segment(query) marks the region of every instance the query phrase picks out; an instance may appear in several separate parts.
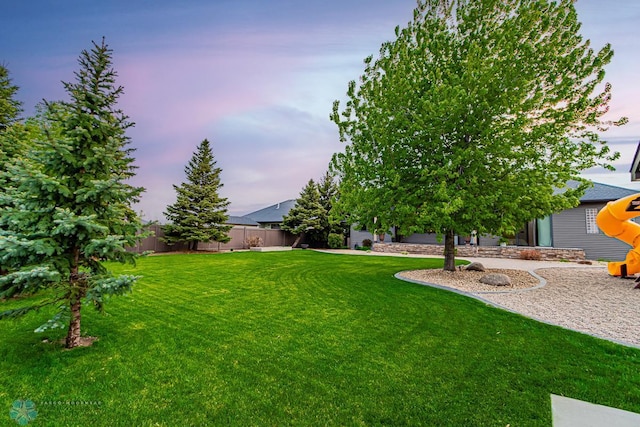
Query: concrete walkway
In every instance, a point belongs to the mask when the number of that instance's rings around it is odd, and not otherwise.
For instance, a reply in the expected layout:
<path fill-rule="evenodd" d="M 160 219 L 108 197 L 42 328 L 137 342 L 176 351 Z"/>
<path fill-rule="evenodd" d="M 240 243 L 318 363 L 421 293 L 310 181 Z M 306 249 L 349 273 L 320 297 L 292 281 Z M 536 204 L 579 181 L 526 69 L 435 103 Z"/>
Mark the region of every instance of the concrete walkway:
<path fill-rule="evenodd" d="M 548 261 L 522 260 L 520 259 L 494 258 L 469 257 L 458 257 L 455 259 L 463 259 L 472 262 L 481 262 L 486 268 L 505 269 L 513 269 L 529 271 L 544 268 L 566 268 L 577 267 L 584 268 L 591 265 L 572 262 Z M 387 256 L 417 258 L 434 258 L 443 259 L 441 257 L 430 255 L 389 253 L 344 249 L 328 249 L 324 250 L 315 250 L 319 252 L 367 256 Z M 594 261 L 591 261 L 593 267 L 606 267 L 607 263 Z"/>
<path fill-rule="evenodd" d="M 640 414 L 630 412 L 605 406 L 582 401 L 552 394 L 551 399 L 553 427 L 599 427 L 603 426 L 612 427 L 636 427 L 640 426 Z"/>

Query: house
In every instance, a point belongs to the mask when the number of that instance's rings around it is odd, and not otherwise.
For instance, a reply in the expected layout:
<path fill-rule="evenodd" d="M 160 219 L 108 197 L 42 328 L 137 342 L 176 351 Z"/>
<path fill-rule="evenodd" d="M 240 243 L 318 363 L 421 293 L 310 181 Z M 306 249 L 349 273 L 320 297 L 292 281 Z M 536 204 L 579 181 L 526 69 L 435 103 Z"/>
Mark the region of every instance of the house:
<path fill-rule="evenodd" d="M 625 259 L 630 246 L 617 239 L 609 237 L 602 233 L 596 224 L 596 214 L 609 202 L 638 193 L 638 191 L 594 182 L 592 187 L 588 189 L 580 200 L 579 206 L 554 214 L 550 217 L 551 241 L 553 247 L 576 248 L 583 248 L 587 259 L 595 259 L 612 260 Z"/>
<path fill-rule="evenodd" d="M 281 202 L 247 214 L 242 217 L 246 219 L 258 224 L 258 228 L 275 229 L 280 229 L 284 218 L 295 205 L 296 203 L 296 199 L 290 199 L 285 201 Z"/>
<path fill-rule="evenodd" d="M 513 245 L 539 247 L 574 248 L 584 249 L 587 259 L 596 259 L 613 260 L 625 258 L 630 246 L 616 239 L 612 239 L 601 232 L 596 224 L 596 215 L 608 202 L 638 193 L 638 191 L 594 182 L 592 187 L 586 190 L 577 207 L 553 214 L 546 218 L 529 222 L 509 243 Z M 428 234 L 415 234 L 403 238 L 402 243 L 435 244 L 444 244 L 438 240 L 435 234 Z M 361 246 L 364 239 L 375 241 L 371 232 L 351 229 L 350 247 Z M 499 239 L 495 236 L 480 236 L 477 243 L 481 246 L 495 246 L 499 244 Z M 458 236 L 456 243 L 465 245 L 465 236 Z M 579 183 L 569 181 L 568 186 L 575 188 Z M 391 236 L 387 235 L 383 241 L 391 242 Z"/>
<path fill-rule="evenodd" d="M 631 181 L 640 181 L 640 142 L 639 142 L 632 162 L 630 170 L 631 176 Z"/>

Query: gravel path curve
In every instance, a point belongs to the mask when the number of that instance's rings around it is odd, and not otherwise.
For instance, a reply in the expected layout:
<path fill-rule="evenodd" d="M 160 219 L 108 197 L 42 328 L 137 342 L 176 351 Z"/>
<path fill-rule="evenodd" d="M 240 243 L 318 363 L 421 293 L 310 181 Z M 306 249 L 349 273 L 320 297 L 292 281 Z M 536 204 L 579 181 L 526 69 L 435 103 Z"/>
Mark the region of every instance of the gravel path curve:
<path fill-rule="evenodd" d="M 527 271 L 507 269 L 489 269 L 484 273 L 466 271 L 446 272 L 441 269 L 408 271 L 397 274 L 398 278 L 426 284 L 433 284 L 463 293 L 508 310 L 513 311 L 538 320 L 596 336 L 626 345 L 640 347 L 640 289 L 633 289 L 636 285 L 634 280 L 622 279 L 609 276 L 604 266 L 592 267 L 546 268 L 536 269 L 534 273 L 542 277 L 542 281 Z M 496 272 L 506 274 L 511 278 L 512 287 L 497 287 L 481 284 L 478 279 L 489 272 Z"/>

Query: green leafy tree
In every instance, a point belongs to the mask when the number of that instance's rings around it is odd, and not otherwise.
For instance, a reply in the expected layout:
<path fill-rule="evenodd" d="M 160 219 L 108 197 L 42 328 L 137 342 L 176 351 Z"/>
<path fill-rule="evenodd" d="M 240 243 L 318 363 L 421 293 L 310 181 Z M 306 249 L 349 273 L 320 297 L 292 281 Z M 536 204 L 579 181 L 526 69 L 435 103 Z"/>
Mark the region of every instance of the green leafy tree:
<path fill-rule="evenodd" d="M 19 88 L 15 85 L 13 85 L 9 75 L 9 71 L 5 66 L 0 64 L 0 132 L 16 121 L 22 111 L 20 102 L 14 98 Z"/>
<path fill-rule="evenodd" d="M 611 86 L 604 83 L 604 69 L 614 54 L 609 44 L 595 52 L 582 36 L 573 0 L 419 0 L 413 19 L 404 29 L 396 28 L 396 40 L 382 44 L 378 58 L 366 57 L 364 73 L 358 83 L 350 81 L 344 108 L 335 100 L 331 118 L 338 126 L 342 142 L 348 142 L 344 152 L 335 154 L 331 166 L 341 179 L 340 210 L 350 213 L 350 220 L 372 229 L 390 229 L 395 225 L 402 236 L 417 232 L 434 232 L 445 238 L 445 270 L 454 270 L 454 236 L 476 230 L 480 233 L 512 234 L 526 222 L 577 205 L 588 183 L 580 178 L 580 172 L 596 165 L 608 167 L 620 154 L 611 152 L 599 134 L 610 126 L 625 124 L 624 118 L 614 122 L 604 120 L 611 94 Z M 569 180 L 583 181 L 579 189 L 559 192 Z"/>
<path fill-rule="evenodd" d="M 133 125 L 115 104 L 124 89 L 115 82 L 117 75 L 112 67 L 111 52 L 103 39 L 101 44 L 93 43 L 92 49 L 81 53 L 75 82 L 63 84 L 71 101 L 47 105 L 46 116 L 42 122 L 42 137 L 29 142 L 29 151 L 11 161 L 2 175 L 14 184 L 3 196 L 4 200 L 0 217 L 0 263 L 9 268 L 9 273 L 0 278 L 0 299 L 49 289 L 44 298 L 35 303 L 0 313 L 0 318 L 16 317 L 50 304 L 59 309 L 53 318 L 35 331 L 67 326 L 66 347 L 71 348 L 81 345 L 81 309 L 83 302 L 103 311 L 108 296 L 123 294 L 131 289 L 137 277 L 128 275 L 113 276 L 102 261 L 133 262 L 137 255 L 125 250 L 143 237 L 140 220 L 131 207 L 145 189 L 125 183 L 135 172 L 126 130 Z"/>
<path fill-rule="evenodd" d="M 205 139 L 200 144 L 185 169 L 187 181 L 178 186 L 174 185 L 177 195 L 177 201 L 172 205 L 168 206 L 165 215 L 171 223 L 163 227 L 165 235 L 164 240 L 170 244 L 178 242 L 189 242 L 189 250 L 198 250 L 198 242 L 207 242 L 211 241 L 226 242 L 230 240 L 228 232 L 232 227 L 225 224 L 228 219 L 227 210 L 229 203 L 227 199 L 220 197 L 219 190 L 223 185 L 220 179 L 221 170 L 216 165 L 209 141 Z"/>
<path fill-rule="evenodd" d="M 299 196 L 296 200 L 296 204 L 283 219 L 282 229 L 288 231 L 297 236 L 292 246 L 295 247 L 300 243 L 307 240 L 313 245 L 317 245 L 322 242 L 323 236 L 328 235 L 327 228 L 327 212 L 325 208 L 322 204 L 318 187 L 312 178 L 301 191 Z"/>

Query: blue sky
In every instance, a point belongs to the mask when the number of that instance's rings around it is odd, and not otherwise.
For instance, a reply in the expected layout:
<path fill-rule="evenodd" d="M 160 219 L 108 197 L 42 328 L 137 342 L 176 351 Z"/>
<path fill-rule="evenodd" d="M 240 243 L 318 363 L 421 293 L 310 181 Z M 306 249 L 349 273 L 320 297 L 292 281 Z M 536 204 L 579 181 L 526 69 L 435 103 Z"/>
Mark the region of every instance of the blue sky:
<path fill-rule="evenodd" d="M 125 90 L 119 105 L 136 125 L 130 132 L 139 170 L 134 183 L 148 188 L 138 208 L 147 219 L 162 220 L 165 207 L 176 200 L 172 185 L 184 181 L 184 167 L 202 139 L 209 139 L 222 174 L 222 195 L 231 201 L 229 214 L 242 214 L 297 196 L 308 180 L 321 178 L 333 153 L 343 149 L 335 125 L 328 119 L 334 99 L 344 100 L 348 82 L 362 74 L 364 57 L 377 53 L 382 42 L 393 39 L 394 27 L 410 21 L 415 0 L 185 0 L 180 2 L 164 0 L 94 2 L 81 0 L 59 2 L 35 0 L 8 2 L 0 15 L 0 62 L 8 67 L 27 115 L 41 99 L 54 100 L 66 98 L 61 81 L 72 81 L 79 52 L 105 36 L 112 50 L 119 83 Z M 640 189 L 640 183 L 630 183 L 628 169 L 640 137 L 640 88 L 637 71 L 640 67 L 640 37 L 635 29 L 640 21 L 640 3 L 635 0 L 578 0 L 576 6 L 583 25 L 582 32 L 597 49 L 609 41 L 616 52 L 605 79 L 614 85 L 610 117 L 628 116 L 631 123 L 603 134 L 612 147 L 622 154 L 615 173 L 592 169 L 585 176 L 602 183 Z"/>

